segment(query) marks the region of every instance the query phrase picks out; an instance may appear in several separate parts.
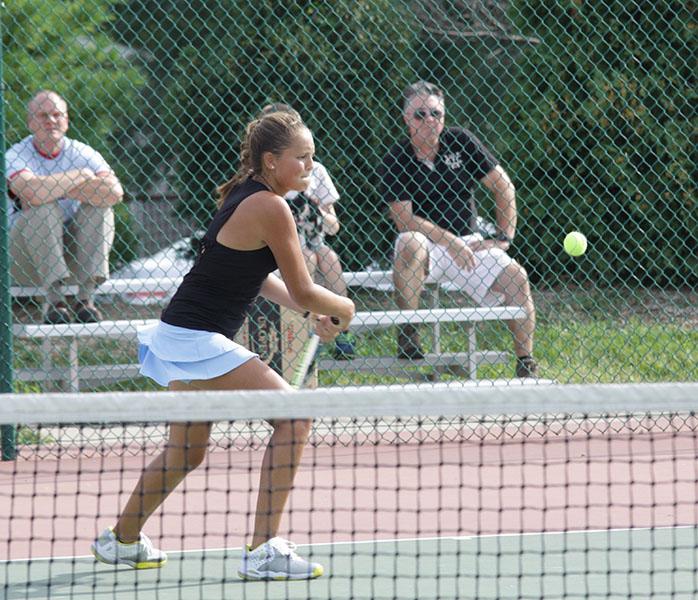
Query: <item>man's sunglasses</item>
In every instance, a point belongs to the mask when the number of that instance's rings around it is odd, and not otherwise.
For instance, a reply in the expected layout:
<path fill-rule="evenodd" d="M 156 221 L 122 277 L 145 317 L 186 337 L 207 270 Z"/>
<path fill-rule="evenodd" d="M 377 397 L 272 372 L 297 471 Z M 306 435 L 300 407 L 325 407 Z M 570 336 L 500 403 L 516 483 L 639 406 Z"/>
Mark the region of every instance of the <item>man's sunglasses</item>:
<path fill-rule="evenodd" d="M 436 119 L 441 119 L 444 114 L 442 110 L 436 109 L 425 110 L 423 109 L 417 109 L 413 114 L 414 118 L 420 121 L 424 121 L 429 116 L 430 116 Z"/>

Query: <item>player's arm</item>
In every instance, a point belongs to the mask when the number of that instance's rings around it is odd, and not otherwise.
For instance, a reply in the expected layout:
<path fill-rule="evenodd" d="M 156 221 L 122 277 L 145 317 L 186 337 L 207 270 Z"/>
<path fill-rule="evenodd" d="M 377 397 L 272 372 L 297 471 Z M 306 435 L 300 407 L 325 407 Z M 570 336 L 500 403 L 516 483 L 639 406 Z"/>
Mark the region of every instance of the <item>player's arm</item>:
<path fill-rule="evenodd" d="M 287 213 L 280 209 L 275 195 L 264 192 L 260 192 L 251 196 L 240 204 L 234 213 L 222 227 L 217 236 L 217 241 L 223 245 L 238 250 L 246 251 L 259 249 L 268 244 L 264 240 L 272 234 L 267 230 L 264 212 L 269 211 L 268 220 L 272 219 L 272 212 L 279 213 L 274 216 L 274 220 L 278 220 L 280 214 L 285 224 Z M 260 290 L 260 295 L 273 302 L 300 312 L 308 310 L 293 298 L 289 292 L 287 285 L 277 276 L 270 274 L 264 281 Z M 290 232 L 286 231 L 279 235 L 291 236 Z M 294 221 L 293 230 L 297 236 Z M 308 285 L 307 281 L 303 280 L 303 285 Z M 282 229 L 277 225 L 276 229 Z"/>
<path fill-rule="evenodd" d="M 291 300 L 301 308 L 315 314 L 337 316 L 340 320 L 340 327 L 347 328 L 355 310 L 352 302 L 314 283 L 307 269 L 294 221 L 287 203 L 274 195 L 269 202 L 269 210 L 265 210 L 266 218 L 261 220 L 263 240 L 270 248 L 275 257 L 277 264 Z"/>
<path fill-rule="evenodd" d="M 19 198 L 23 206 L 39 206 L 50 203 L 67 196 L 70 191 L 76 187 L 91 181 L 96 177 L 93 171 L 89 169 L 77 169 L 60 173 L 43 176 L 36 175 L 28 170 L 23 170 L 12 176 L 9 182 L 9 187 L 13 194 Z"/>
<path fill-rule="evenodd" d="M 270 301 L 298 312 L 306 313 L 310 317 L 310 311 L 307 311 L 292 299 L 286 286 L 282 280 L 274 274 L 270 274 L 265 281 L 260 292 L 261 296 Z M 333 322 L 331 316 L 321 315 L 313 315 L 312 318 L 316 319 L 315 324 L 315 331 L 320 337 L 323 342 L 329 342 L 342 330 L 337 324 Z"/>
<path fill-rule="evenodd" d="M 346 328 L 354 314 L 354 302 L 335 294 L 312 281 L 306 266 L 292 213 L 285 200 L 277 195 L 265 192 L 261 192 L 246 200 L 221 230 L 220 236 L 229 233 L 236 239 L 243 239 L 249 244 L 253 244 L 259 247 L 267 245 L 274 255 L 286 289 L 287 297 L 274 280 L 267 278 L 262 289 L 263 296 L 294 309 L 318 314 L 335 316 L 340 319 L 339 328 Z"/>
<path fill-rule="evenodd" d="M 118 203 L 122 200 L 124 193 L 121 183 L 113 172 L 98 172 L 93 180 L 86 181 L 71 189 L 68 194 L 69 197 L 83 203 L 99 207 L 109 207 Z"/>
<path fill-rule="evenodd" d="M 267 278 L 264 282 L 260 291 L 261 296 L 270 301 L 298 312 L 306 312 L 304 308 L 299 304 L 295 302 L 289 293 L 285 283 L 278 277 L 272 273 Z"/>
<path fill-rule="evenodd" d="M 495 200 L 496 220 L 498 230 L 506 235 L 510 240 L 514 238 L 516 231 L 517 217 L 517 213 L 515 193 L 515 188 L 510 178 L 504 169 L 498 165 L 486 174 L 480 181 L 490 190 L 493 195 Z"/>
<path fill-rule="evenodd" d="M 473 251 L 460 237 L 428 220 L 413 213 L 411 201 L 394 201 L 389 204 L 390 216 L 399 232 L 417 231 L 421 233 L 434 243 L 445 247 L 458 266 L 465 269 L 473 268 L 474 262 Z"/>

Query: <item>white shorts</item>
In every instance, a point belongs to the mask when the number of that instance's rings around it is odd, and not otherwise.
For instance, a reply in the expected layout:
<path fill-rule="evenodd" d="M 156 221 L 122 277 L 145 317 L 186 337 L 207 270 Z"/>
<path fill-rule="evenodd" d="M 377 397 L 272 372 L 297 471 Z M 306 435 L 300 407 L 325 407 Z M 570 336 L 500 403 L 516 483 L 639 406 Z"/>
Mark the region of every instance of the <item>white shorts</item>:
<path fill-rule="evenodd" d="M 438 284 L 443 288 L 450 291 L 461 291 L 465 293 L 479 306 L 492 306 L 501 305 L 504 301 L 503 296 L 490 291 L 493 284 L 502 271 L 515 261 L 505 251 L 495 248 L 474 252 L 475 266 L 470 270 L 465 270 L 458 267 L 444 246 L 438 245 L 426 239 L 429 261 L 426 283 Z M 460 237 L 466 242 L 482 241 L 483 237 L 477 234 Z M 396 243 L 396 250 L 400 237 Z"/>

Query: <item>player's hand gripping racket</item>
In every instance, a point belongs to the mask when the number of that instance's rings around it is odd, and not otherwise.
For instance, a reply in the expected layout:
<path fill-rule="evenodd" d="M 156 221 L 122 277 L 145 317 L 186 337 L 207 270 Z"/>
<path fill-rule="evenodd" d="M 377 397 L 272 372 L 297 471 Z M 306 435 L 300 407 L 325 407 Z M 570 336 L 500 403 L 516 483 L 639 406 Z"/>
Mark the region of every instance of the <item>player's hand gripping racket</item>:
<path fill-rule="evenodd" d="M 291 386 L 295 389 L 299 389 L 303 387 L 309 372 L 314 363 L 319 345 L 320 337 L 314 332 L 306 343 L 301 353 L 300 359 L 291 381 Z M 335 325 L 339 324 L 339 319 L 332 317 L 332 321 Z"/>

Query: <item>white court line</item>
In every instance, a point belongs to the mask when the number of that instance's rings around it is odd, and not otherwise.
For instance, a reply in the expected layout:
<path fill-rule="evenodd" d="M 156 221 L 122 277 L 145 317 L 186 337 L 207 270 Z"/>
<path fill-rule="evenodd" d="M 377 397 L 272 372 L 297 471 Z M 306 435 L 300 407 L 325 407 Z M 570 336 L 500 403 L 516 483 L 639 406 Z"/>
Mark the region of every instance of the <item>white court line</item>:
<path fill-rule="evenodd" d="M 698 525 L 683 525 L 679 526 L 648 527 L 583 530 L 569 530 L 534 532 L 510 533 L 457 536 L 443 536 L 408 538 L 396 538 L 352 541 L 321 542 L 309 544 L 297 544 L 298 548 L 329 546 L 362 545 L 407 542 L 461 541 L 483 539 L 542 536 L 576 535 L 581 534 L 612 533 L 698 529 Z M 16 562 L 29 562 L 76 560 L 89 558 L 94 559 L 92 554 L 84 555 L 52 557 L 18 558 L 9 560 L 0 560 L 0 564 L 6 564 Z M 224 547 L 220 548 L 205 548 L 185 550 L 167 550 L 167 555 L 182 555 L 195 553 L 234 552 L 242 551 L 242 547 Z"/>

